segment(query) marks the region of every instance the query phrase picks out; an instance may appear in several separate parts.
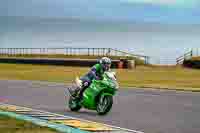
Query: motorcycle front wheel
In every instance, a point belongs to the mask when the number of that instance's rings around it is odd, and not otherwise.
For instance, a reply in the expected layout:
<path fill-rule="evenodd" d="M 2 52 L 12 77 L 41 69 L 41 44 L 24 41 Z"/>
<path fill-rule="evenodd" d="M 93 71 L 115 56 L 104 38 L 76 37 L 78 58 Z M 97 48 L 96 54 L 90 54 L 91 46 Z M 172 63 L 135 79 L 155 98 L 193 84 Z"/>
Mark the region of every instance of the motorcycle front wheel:
<path fill-rule="evenodd" d="M 77 99 L 75 99 L 71 96 L 70 96 L 68 105 L 71 111 L 79 111 L 81 108 L 80 101 Z"/>
<path fill-rule="evenodd" d="M 105 95 L 107 96 L 101 96 L 98 103 L 97 102 L 97 106 L 96 110 L 99 115 L 105 115 L 106 114 L 111 110 L 113 102 L 113 97 L 109 95 Z"/>

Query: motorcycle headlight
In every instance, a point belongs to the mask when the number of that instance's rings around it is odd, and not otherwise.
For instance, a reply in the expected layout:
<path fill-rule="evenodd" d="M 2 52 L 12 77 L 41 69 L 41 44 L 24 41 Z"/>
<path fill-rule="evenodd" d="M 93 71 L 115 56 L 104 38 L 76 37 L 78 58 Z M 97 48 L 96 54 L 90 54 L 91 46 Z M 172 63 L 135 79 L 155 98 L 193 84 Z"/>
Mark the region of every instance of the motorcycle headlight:
<path fill-rule="evenodd" d="M 116 89 L 119 89 L 119 85 L 116 81 Z"/>
<path fill-rule="evenodd" d="M 118 89 L 119 87 L 118 83 L 115 81 L 114 80 L 111 84 L 111 87 L 114 88 Z"/>

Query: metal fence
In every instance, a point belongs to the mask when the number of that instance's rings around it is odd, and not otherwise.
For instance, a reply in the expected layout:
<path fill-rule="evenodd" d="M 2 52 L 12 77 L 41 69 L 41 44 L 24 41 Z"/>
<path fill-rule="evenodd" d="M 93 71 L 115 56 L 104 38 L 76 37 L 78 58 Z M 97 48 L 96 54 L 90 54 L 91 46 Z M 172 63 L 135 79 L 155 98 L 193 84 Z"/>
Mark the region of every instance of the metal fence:
<path fill-rule="evenodd" d="M 150 63 L 149 62 L 149 56 L 139 55 L 134 54 L 122 51 L 117 49 L 109 48 L 78 48 L 66 47 L 64 48 L 0 48 L 0 55 L 23 55 L 36 55 L 34 54 L 43 55 L 54 55 L 59 54 L 71 56 L 78 55 L 96 56 L 113 56 L 130 57 L 134 57 L 145 61 L 143 62 L 146 64 Z"/>
<path fill-rule="evenodd" d="M 177 64 L 182 64 L 184 60 L 186 60 L 190 59 L 194 56 L 194 52 L 193 49 L 192 50 L 177 58 L 176 59 L 176 64 L 179 65 Z"/>

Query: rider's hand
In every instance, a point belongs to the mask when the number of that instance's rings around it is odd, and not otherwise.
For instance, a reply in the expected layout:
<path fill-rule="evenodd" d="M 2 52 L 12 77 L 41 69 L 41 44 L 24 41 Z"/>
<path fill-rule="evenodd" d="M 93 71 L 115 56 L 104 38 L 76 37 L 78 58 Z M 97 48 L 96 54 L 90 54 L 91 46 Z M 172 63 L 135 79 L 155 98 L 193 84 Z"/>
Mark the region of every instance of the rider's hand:
<path fill-rule="evenodd" d="M 83 86 L 84 84 L 84 86 L 88 86 L 89 83 L 88 82 L 84 82 Z"/>
<path fill-rule="evenodd" d="M 98 80 L 102 80 L 103 78 L 98 76 L 94 79 Z"/>

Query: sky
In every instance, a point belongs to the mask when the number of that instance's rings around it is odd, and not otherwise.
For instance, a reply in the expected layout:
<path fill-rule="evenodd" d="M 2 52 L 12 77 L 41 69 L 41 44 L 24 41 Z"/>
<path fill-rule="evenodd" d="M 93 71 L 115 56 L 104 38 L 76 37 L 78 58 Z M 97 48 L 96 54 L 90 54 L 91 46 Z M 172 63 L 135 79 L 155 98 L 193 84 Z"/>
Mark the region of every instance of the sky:
<path fill-rule="evenodd" d="M 2 0 L 0 3 L 0 16 L 29 16 L 52 17 L 76 17 L 84 19 L 106 20 L 111 21 L 123 21 L 152 22 L 168 24 L 200 24 L 200 0 Z"/>
<path fill-rule="evenodd" d="M 0 17 L 0 47 L 41 47 L 44 43 L 46 47 L 55 46 L 72 45 L 62 43 L 62 41 L 75 41 L 73 46 L 88 47 L 100 47 L 112 47 L 121 49 L 138 54 L 148 55 L 152 57 L 161 58 L 173 58 L 179 56 L 191 48 L 199 47 L 200 41 L 199 37 L 200 31 L 200 0 L 0 0 L 0 16 L 23 16 L 28 17 L 32 16 L 37 17 L 51 17 L 52 22 L 38 22 L 32 21 L 22 22 L 21 17 L 17 17 L 19 21 L 12 19 L 3 19 L 7 17 Z M 111 23 L 95 23 L 88 21 L 71 21 L 71 18 L 77 18 L 81 20 L 85 19 L 101 21 L 120 22 L 129 22 L 127 23 L 119 23 L 115 24 Z M 54 42 L 48 42 L 48 40 L 62 40 L 57 44 Z M 76 41 L 77 40 L 90 40 L 84 43 Z M 64 21 L 54 18 L 69 18 Z"/>

